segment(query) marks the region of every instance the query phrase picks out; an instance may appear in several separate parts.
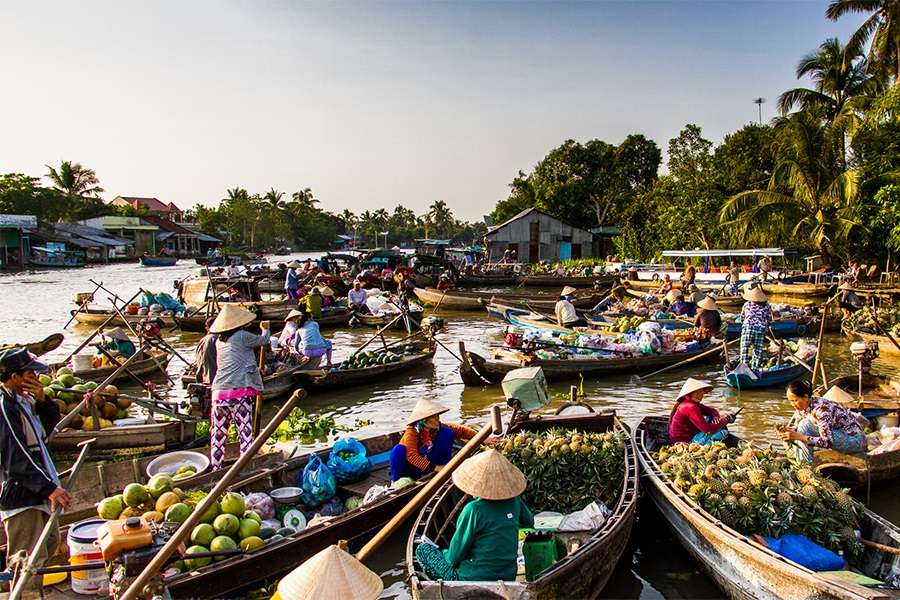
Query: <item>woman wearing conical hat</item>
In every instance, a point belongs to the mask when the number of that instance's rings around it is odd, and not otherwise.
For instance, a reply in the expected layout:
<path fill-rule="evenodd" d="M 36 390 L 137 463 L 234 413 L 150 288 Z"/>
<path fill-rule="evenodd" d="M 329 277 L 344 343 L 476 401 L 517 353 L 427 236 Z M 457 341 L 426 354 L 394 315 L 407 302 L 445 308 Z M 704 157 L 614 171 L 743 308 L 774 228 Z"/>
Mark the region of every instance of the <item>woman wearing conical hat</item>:
<path fill-rule="evenodd" d="M 234 422 L 238 432 L 241 454 L 249 448 L 252 442 L 252 411 L 257 395 L 262 393 L 263 384 L 254 349 L 269 344 L 270 334 L 267 320 L 261 323 L 262 335 L 257 335 L 244 329 L 254 321 L 255 314 L 234 304 L 225 304 L 208 331 L 217 335 L 215 343 L 217 367 L 212 384 L 212 397 L 213 401 L 210 418 L 210 443 L 211 465 L 214 471 L 223 467 L 225 455 L 224 451 L 229 425 Z"/>
<path fill-rule="evenodd" d="M 670 444 L 695 442 L 705 444 L 725 438 L 728 433 L 725 427 L 736 419 L 734 414 L 722 416 L 715 408 L 702 404 L 703 397 L 714 387 L 708 383 L 690 377 L 683 385 L 670 414 L 668 430 Z"/>
<path fill-rule="evenodd" d="M 457 488 L 474 498 L 462 508 L 456 522 L 456 528 L 448 548 L 442 551 L 435 545 L 425 542 L 416 547 L 416 558 L 429 578 L 449 581 L 514 581 L 517 573 L 518 535 L 520 527 L 534 527 L 534 517 L 520 496 L 528 484 L 523 473 L 497 450 L 489 449 L 464 461 L 451 476 Z"/>
<path fill-rule="evenodd" d="M 408 419 L 406 428 L 399 442 L 392 450 L 390 457 L 390 479 L 395 481 L 403 477 L 411 477 L 416 479 L 433 470 L 439 469 L 451 459 L 454 439 L 465 441 L 472 438 L 477 431 L 462 425 L 441 422 L 439 415 L 449 410 L 423 397 L 417 403 Z"/>
<path fill-rule="evenodd" d="M 110 330 L 101 332 L 106 341 L 103 347 L 115 354 L 121 355 L 123 358 L 127 359 L 134 355 L 137 351 L 134 343 L 127 334 L 121 327 L 116 327 Z"/>
<path fill-rule="evenodd" d="M 697 313 L 694 320 L 693 325 L 697 328 L 700 339 L 707 340 L 718 334 L 722 328 L 722 320 L 715 300 L 709 296 L 704 296 L 697 304 Z"/>
<path fill-rule="evenodd" d="M 572 327 L 586 324 L 584 320 L 580 318 L 572 301 L 572 296 L 577 290 L 570 286 L 565 286 L 561 291 L 559 299 L 554 308 L 557 324 L 562 327 Z"/>
<path fill-rule="evenodd" d="M 298 261 L 294 260 L 286 265 L 286 275 L 284 287 L 287 298 L 291 300 L 298 300 L 300 297 L 299 293 L 300 283 L 298 271 L 301 265 Z"/>
<path fill-rule="evenodd" d="M 761 287 L 755 285 L 745 290 L 743 294 L 745 302 L 742 308 L 741 317 L 740 360 L 756 372 L 761 368 L 765 344 L 765 336 L 769 329 L 772 318 L 772 314 L 767 297 Z"/>

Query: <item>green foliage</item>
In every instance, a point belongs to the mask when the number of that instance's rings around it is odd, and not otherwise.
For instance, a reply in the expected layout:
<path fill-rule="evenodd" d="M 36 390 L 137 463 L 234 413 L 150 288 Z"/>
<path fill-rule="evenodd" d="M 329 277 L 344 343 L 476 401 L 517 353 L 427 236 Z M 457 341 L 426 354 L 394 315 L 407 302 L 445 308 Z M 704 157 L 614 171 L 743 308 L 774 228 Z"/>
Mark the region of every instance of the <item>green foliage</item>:
<path fill-rule="evenodd" d="M 773 130 L 770 126 L 751 123 L 737 131 L 726 135 L 722 144 L 717 147 L 713 154 L 712 166 L 715 178 L 723 193 L 729 196 L 750 189 L 759 189 L 765 187 L 774 169 L 775 162 L 772 147 L 774 139 Z"/>
<path fill-rule="evenodd" d="M 868 226 L 875 238 L 880 240 L 889 251 L 896 252 L 900 251 L 900 185 L 888 185 L 881 188 L 875 195 L 871 211 L 866 211 Z"/>
<path fill-rule="evenodd" d="M 60 169 L 54 182 L 57 187 L 51 188 L 41 186 L 39 178 L 17 173 L 0 174 L 0 213 L 35 215 L 41 224 L 53 223 L 60 220 L 67 221 L 86 219 L 110 213 L 111 209 L 99 199 L 85 194 L 95 193 L 99 188 L 95 185 L 85 183 L 85 176 L 79 173 L 84 170 L 76 164 L 77 169 L 73 170 L 71 163 L 62 163 L 70 165 Z M 96 185 L 96 176 L 92 178 Z"/>

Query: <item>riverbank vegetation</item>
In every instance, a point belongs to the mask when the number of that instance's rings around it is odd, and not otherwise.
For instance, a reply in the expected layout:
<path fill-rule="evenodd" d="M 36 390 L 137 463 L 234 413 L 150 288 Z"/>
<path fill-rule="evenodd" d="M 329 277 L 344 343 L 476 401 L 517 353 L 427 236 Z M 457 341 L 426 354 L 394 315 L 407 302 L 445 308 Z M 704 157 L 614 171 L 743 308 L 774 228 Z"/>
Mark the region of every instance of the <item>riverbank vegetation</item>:
<path fill-rule="evenodd" d="M 668 144 L 666 175 L 657 176 L 662 154 L 659 145 L 639 134 L 631 134 L 619 146 L 595 139 L 584 143 L 568 140 L 548 153 L 529 173 L 520 171 L 510 184 L 509 196 L 498 203 L 491 217 L 498 223 L 533 205 L 570 223 L 617 224 L 622 234 L 614 240 L 620 255 L 649 260 L 665 249 L 765 246 L 786 246 L 845 259 L 859 257 L 883 259 L 900 248 L 900 186 L 900 153 L 900 87 L 897 80 L 900 61 L 900 4 L 891 0 L 834 0 L 825 15 L 833 20 L 849 13 L 864 13 L 869 17 L 847 42 L 830 38 L 799 61 L 795 74 L 813 85 L 785 91 L 778 100 L 779 116 L 767 124 L 749 124 L 727 135 L 719 146 L 704 137 L 700 125 L 688 124 Z"/>

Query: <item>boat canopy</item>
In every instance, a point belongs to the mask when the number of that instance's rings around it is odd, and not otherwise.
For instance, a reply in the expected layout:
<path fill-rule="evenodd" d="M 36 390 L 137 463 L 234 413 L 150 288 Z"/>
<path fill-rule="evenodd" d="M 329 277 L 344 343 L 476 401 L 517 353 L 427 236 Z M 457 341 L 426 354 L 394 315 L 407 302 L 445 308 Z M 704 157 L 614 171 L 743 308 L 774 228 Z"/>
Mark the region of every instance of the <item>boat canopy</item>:
<path fill-rule="evenodd" d="M 758 248 L 756 249 L 725 249 L 680 251 L 672 250 L 663 251 L 661 256 L 670 257 L 731 257 L 744 256 L 748 257 L 759 256 L 771 256 L 784 257 L 784 248 Z"/>

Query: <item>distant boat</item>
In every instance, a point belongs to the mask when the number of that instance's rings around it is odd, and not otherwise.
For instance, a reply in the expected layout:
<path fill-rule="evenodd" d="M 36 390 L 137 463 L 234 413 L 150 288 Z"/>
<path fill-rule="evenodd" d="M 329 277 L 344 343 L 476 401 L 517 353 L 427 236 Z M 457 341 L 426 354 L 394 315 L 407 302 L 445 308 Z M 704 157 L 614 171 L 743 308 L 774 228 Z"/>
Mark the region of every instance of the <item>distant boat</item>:
<path fill-rule="evenodd" d="M 177 263 L 178 259 L 177 257 L 158 256 L 152 256 L 144 255 L 140 257 L 140 262 L 143 266 L 152 267 L 166 267 L 173 266 Z"/>
<path fill-rule="evenodd" d="M 68 252 L 44 247 L 32 247 L 32 256 L 29 261 L 30 266 L 41 268 L 69 268 L 84 267 L 85 263 L 83 258 Z"/>

